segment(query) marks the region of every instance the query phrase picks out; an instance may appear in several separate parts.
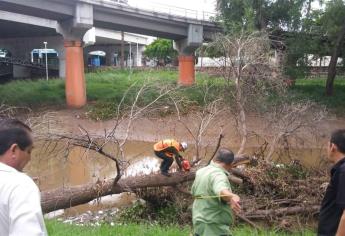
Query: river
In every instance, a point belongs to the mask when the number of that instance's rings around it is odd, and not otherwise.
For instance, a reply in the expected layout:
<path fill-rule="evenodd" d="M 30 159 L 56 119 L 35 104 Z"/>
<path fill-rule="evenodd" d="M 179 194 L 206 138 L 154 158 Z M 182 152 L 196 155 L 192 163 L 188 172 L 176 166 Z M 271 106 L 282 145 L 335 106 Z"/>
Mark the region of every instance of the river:
<path fill-rule="evenodd" d="M 78 185 L 93 182 L 107 178 L 111 178 L 116 176 L 116 170 L 114 162 L 92 151 L 83 149 L 79 147 L 75 147 L 67 153 L 66 143 L 38 142 L 32 154 L 32 159 L 24 171 L 34 178 L 41 191 L 68 186 Z M 126 170 L 123 177 L 148 174 L 159 170 L 160 159 L 155 157 L 152 149 L 153 143 L 141 141 L 128 141 L 125 146 L 125 153 L 129 166 Z M 306 148 L 304 149 L 294 149 L 287 151 L 281 150 L 280 161 L 275 157 L 276 161 L 282 162 L 288 162 L 292 159 L 296 159 L 306 166 L 316 168 L 318 168 L 324 165 L 325 149 Z M 64 211 L 65 215 L 76 215 L 89 210 L 99 210 L 111 207 L 119 207 L 131 205 L 136 198 L 134 194 L 124 194 L 109 196 L 102 198 L 101 202 L 93 202 L 80 206 L 74 207 Z M 191 146 L 184 155 L 187 159 L 192 160 L 195 150 Z M 206 150 L 206 158 L 207 160 L 213 151 L 214 147 L 203 148 L 203 156 Z M 116 153 L 116 146 L 107 145 L 104 149 L 110 153 Z M 249 148 L 247 153 L 253 153 L 257 148 Z"/>

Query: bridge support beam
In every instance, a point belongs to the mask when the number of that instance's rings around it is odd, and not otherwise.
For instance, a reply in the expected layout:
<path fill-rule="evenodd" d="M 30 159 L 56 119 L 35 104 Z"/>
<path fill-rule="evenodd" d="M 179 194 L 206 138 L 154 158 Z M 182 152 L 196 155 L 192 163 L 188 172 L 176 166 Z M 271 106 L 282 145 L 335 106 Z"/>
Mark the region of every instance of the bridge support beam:
<path fill-rule="evenodd" d="M 179 77 L 178 82 L 180 85 L 189 86 L 194 84 L 195 82 L 195 57 L 193 56 L 189 56 L 181 55 L 178 57 L 179 63 Z"/>
<path fill-rule="evenodd" d="M 190 24 L 188 28 L 188 34 L 187 38 L 178 41 L 174 41 L 174 47 L 179 53 L 179 77 L 178 82 L 180 85 L 187 86 L 193 85 L 195 82 L 195 60 L 194 53 L 197 48 L 202 45 L 203 39 L 203 25 L 198 25 Z"/>
<path fill-rule="evenodd" d="M 92 28 L 93 24 L 93 6 L 90 4 L 81 2 L 77 2 L 76 5 L 74 18 L 66 21 L 60 22 L 58 27 L 56 31 L 62 35 L 64 39 L 65 55 L 65 63 L 66 83 L 65 87 L 66 101 L 68 107 L 75 108 L 79 108 L 84 106 L 87 102 L 86 95 L 86 90 L 84 70 L 84 64 L 82 43 L 82 39 L 84 35 L 88 30 Z"/>
<path fill-rule="evenodd" d="M 83 50 L 81 41 L 65 41 L 64 43 L 66 55 L 66 83 L 65 87 L 66 99 L 67 104 L 69 107 L 80 108 L 86 104 L 86 89 L 85 84 L 84 69 Z"/>
<path fill-rule="evenodd" d="M 108 47 L 107 45 L 107 50 L 105 51 L 106 55 L 105 62 L 106 66 L 113 66 L 114 64 L 114 57 L 115 51 L 116 53 L 115 46 L 113 45 L 109 45 Z"/>

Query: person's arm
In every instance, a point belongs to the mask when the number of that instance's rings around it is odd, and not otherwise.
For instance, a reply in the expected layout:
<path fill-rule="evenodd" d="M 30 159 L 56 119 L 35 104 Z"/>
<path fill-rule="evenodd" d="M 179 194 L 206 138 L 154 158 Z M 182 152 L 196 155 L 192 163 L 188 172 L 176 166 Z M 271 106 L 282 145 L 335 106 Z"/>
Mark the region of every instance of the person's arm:
<path fill-rule="evenodd" d="M 182 161 L 183 157 L 181 156 L 179 152 L 176 148 L 172 148 L 172 151 L 174 155 L 175 159 L 176 162 L 180 170 L 182 170 Z"/>
<path fill-rule="evenodd" d="M 344 187 L 345 181 L 345 171 L 343 170 L 339 173 L 338 180 L 338 190 L 337 194 L 336 201 L 337 206 L 344 210 L 343 211 L 339 224 L 336 236 L 341 236 L 345 235 L 345 191 Z"/>
<path fill-rule="evenodd" d="M 231 192 L 231 187 L 228 178 L 224 173 L 224 175 L 220 174 L 217 174 L 212 177 L 212 187 L 213 191 L 215 194 L 220 196 L 220 199 L 224 201 L 237 213 L 241 211 L 240 201 L 240 197 L 237 195 Z"/>
<path fill-rule="evenodd" d="M 22 235 L 39 236 L 43 236 L 47 235 L 42 213 L 40 201 L 40 193 L 37 187 L 33 181 L 29 177 L 23 178 L 22 182 L 11 192 L 9 215 L 11 224 L 9 228 L 10 232 L 9 236 Z"/>
<path fill-rule="evenodd" d="M 181 171 L 182 169 L 182 158 L 183 160 L 182 156 L 178 155 L 175 155 L 175 159 L 178 166 Z"/>
<path fill-rule="evenodd" d="M 240 197 L 237 195 L 226 189 L 225 189 L 220 192 L 221 198 L 223 200 L 228 203 L 235 212 L 238 213 L 241 211 L 240 201 Z"/>
<path fill-rule="evenodd" d="M 345 235 L 345 210 L 343 210 L 342 216 L 339 223 L 337 231 L 336 236 L 341 236 Z"/>

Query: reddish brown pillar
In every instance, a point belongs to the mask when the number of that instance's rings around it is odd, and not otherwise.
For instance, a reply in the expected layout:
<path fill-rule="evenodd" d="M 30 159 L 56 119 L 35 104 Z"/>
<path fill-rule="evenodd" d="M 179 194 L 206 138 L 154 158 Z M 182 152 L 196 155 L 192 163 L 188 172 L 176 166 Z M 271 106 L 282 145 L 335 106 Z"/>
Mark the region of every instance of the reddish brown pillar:
<path fill-rule="evenodd" d="M 83 50 L 81 41 L 65 41 L 64 43 L 66 59 L 65 64 L 66 62 L 66 82 L 65 89 L 67 106 L 75 108 L 80 108 L 86 104 L 86 94 L 84 72 L 84 67 Z"/>
<path fill-rule="evenodd" d="M 193 85 L 195 81 L 195 61 L 194 56 L 181 56 L 183 55 L 179 56 L 179 79 L 178 83 L 182 85 L 188 86 L 189 85 Z"/>

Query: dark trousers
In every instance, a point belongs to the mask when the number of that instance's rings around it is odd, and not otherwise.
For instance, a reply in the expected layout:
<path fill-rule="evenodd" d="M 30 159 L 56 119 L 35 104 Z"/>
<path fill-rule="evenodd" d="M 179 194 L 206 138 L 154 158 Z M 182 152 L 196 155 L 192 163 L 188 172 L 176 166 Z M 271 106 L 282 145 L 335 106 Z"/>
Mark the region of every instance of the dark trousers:
<path fill-rule="evenodd" d="M 161 172 L 166 173 L 168 173 L 169 169 L 172 164 L 174 159 L 172 158 L 174 157 L 170 157 L 165 154 L 166 151 L 169 151 L 165 149 L 161 151 L 155 151 L 155 155 L 164 161 L 161 162 L 160 168 Z"/>

